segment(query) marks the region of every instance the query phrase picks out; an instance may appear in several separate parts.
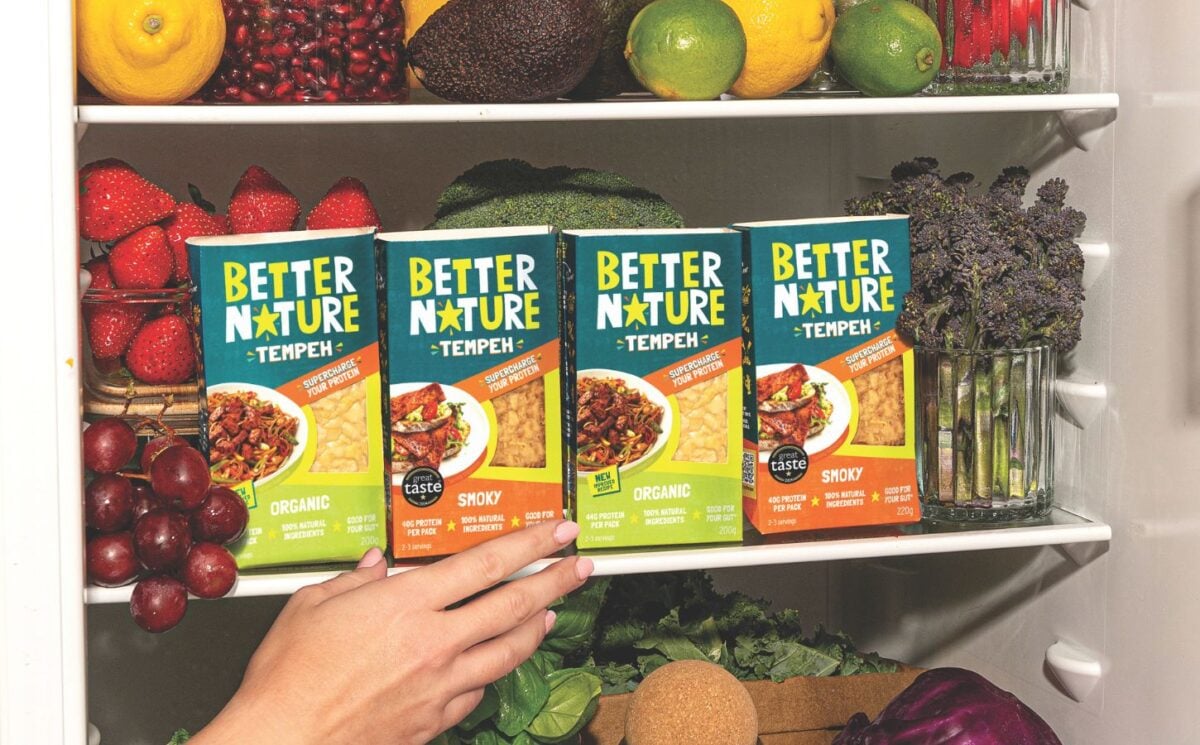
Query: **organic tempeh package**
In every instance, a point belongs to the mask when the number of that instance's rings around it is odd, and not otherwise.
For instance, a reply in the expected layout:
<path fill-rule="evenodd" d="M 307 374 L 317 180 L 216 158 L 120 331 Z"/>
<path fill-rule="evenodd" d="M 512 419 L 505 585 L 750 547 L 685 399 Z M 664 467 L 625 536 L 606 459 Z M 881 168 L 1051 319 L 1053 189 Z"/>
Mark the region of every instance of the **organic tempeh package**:
<path fill-rule="evenodd" d="M 766 533 L 878 524 L 913 522 L 920 519 L 915 468 L 914 353 L 894 329 L 910 284 L 908 217 L 889 216 L 754 223 L 733 226 L 744 232 L 745 312 L 745 512 L 758 531 Z"/>
<path fill-rule="evenodd" d="M 384 545 L 386 508 L 376 276 L 373 230 L 355 229 L 231 236 L 189 239 L 190 269 L 196 285 L 201 364 L 202 443 L 210 462 L 214 482 L 228 485 L 245 498 L 251 515 L 246 536 L 233 547 L 240 568 L 357 559 L 369 548 Z"/>
<path fill-rule="evenodd" d="M 582 529 L 577 544 L 582 548 L 707 543 L 741 540 L 742 530 L 740 487 L 741 424 L 740 369 L 740 236 L 731 230 L 565 231 L 560 270 L 563 297 L 565 458 L 570 506 Z"/>
<path fill-rule="evenodd" d="M 390 386 L 389 422 L 393 553 L 398 559 L 453 554 L 497 535 L 562 515 L 561 415 L 559 371 L 559 332 L 555 270 L 556 234 L 550 226 L 480 230 L 422 231 L 379 235 L 379 252 L 388 300 L 387 345 Z"/>

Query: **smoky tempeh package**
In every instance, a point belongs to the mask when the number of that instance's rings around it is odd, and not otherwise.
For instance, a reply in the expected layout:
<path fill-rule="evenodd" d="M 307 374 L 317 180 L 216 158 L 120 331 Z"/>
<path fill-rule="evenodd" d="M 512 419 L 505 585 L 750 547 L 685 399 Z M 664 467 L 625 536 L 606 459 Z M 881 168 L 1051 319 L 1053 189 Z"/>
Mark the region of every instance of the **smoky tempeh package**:
<path fill-rule="evenodd" d="M 740 235 L 727 229 L 691 230 L 564 231 L 560 272 L 564 325 L 564 403 L 566 482 L 571 510 L 581 525 L 580 548 L 641 546 L 738 541 L 742 536 L 740 485 Z"/>
<path fill-rule="evenodd" d="M 374 237 L 371 228 L 229 236 L 189 239 L 190 267 L 196 286 L 201 362 L 202 441 L 215 482 L 229 485 L 247 501 L 250 517 L 247 536 L 232 547 L 241 567 L 355 560 L 386 540 L 386 505 Z"/>
<path fill-rule="evenodd" d="M 911 348 L 894 330 L 910 285 L 908 217 L 902 216 L 803 220 L 735 225 L 744 235 L 745 427 L 744 509 L 758 531 L 765 533 L 919 521 L 915 468 L 914 360 Z"/>
<path fill-rule="evenodd" d="M 555 260 L 557 234 L 550 226 L 477 230 L 419 231 L 379 235 L 379 258 L 386 283 L 388 304 L 387 340 L 390 387 L 390 465 L 392 476 L 392 551 L 397 559 L 452 554 L 500 534 L 562 516 L 559 345 Z"/>

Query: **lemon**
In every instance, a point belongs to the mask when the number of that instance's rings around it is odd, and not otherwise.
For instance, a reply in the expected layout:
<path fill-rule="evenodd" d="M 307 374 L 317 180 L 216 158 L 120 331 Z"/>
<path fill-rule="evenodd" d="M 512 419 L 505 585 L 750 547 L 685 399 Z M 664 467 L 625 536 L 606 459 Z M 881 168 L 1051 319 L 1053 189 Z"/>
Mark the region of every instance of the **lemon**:
<path fill-rule="evenodd" d="M 844 11 L 837 22 L 831 45 L 831 52 L 844 79 L 867 96 L 906 96 L 920 92 L 932 82 L 938 73 L 943 54 L 943 44 L 938 28 L 925 12 L 905 0 L 868 0 Z"/>
<path fill-rule="evenodd" d="M 433 13 L 446 4 L 447 0 L 404 0 L 403 4 L 405 16 L 405 36 L 404 40 L 406 45 L 417 31 Z M 410 68 L 406 66 L 406 74 L 410 89 L 416 89 L 423 87 Z"/>
<path fill-rule="evenodd" d="M 730 7 L 720 0 L 654 0 L 637 14 L 629 28 L 625 53 L 631 71 L 641 84 L 660 98 L 672 100 L 711 100 L 726 92 L 741 72 L 746 57 L 746 37 L 737 16 Z"/>
<path fill-rule="evenodd" d="M 832 0 L 724 0 L 739 17 L 747 39 L 746 61 L 741 74 L 729 91 L 740 98 L 771 98 L 796 87 L 812 76 L 826 55 L 835 24 L 835 10 Z"/>
<path fill-rule="evenodd" d="M 86 79 L 110 100 L 126 104 L 171 104 L 180 102 L 198 91 L 218 67 L 225 41 L 225 20 L 221 0 L 76 0 L 78 68 Z"/>

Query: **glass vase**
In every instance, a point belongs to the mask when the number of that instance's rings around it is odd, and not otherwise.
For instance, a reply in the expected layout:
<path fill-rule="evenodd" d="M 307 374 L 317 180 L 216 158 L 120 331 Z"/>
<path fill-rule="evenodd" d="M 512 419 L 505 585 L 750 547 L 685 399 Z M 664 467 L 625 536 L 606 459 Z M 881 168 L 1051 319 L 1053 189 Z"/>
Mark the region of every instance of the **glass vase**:
<path fill-rule="evenodd" d="M 924 518 L 936 521 L 963 522 L 1005 522 L 1045 518 L 1053 502 L 1054 446 L 1054 387 L 1057 358 L 1052 346 L 970 352 L 916 348 L 917 398 L 917 471 Z"/>
<path fill-rule="evenodd" d="M 950 95 L 1025 93 L 1065 93 L 1069 82 L 1070 0 L 909 0 L 924 10 L 935 21 L 942 33 L 944 46 L 943 67 L 929 92 Z"/>

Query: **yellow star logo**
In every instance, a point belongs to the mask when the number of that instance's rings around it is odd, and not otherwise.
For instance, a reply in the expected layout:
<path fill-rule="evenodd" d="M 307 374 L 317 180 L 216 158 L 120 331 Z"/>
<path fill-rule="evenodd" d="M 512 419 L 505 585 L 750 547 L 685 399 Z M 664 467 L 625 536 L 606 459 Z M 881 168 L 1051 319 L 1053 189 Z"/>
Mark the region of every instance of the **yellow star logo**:
<path fill-rule="evenodd" d="M 814 496 L 811 500 L 811 506 L 815 507 L 819 507 L 821 503 L 820 498 Z"/>
<path fill-rule="evenodd" d="M 871 494 L 871 498 L 872 502 L 879 502 L 880 500 L 880 494 L 876 491 Z"/>
<path fill-rule="evenodd" d="M 279 534 L 276 530 L 272 529 L 268 531 L 267 537 L 268 541 L 273 541 L 277 539 Z"/>
<path fill-rule="evenodd" d="M 281 314 L 271 312 L 267 305 L 264 304 L 254 318 L 256 326 L 255 338 L 263 336 L 279 336 L 277 322 Z"/>
<path fill-rule="evenodd" d="M 639 516 L 635 513 L 630 515 L 630 522 L 634 524 L 636 524 L 640 522 L 640 520 Z"/>
<path fill-rule="evenodd" d="M 693 519 L 697 521 L 701 520 L 703 517 L 702 513 L 697 510 L 692 513 L 692 515 Z"/>
<path fill-rule="evenodd" d="M 335 522 L 332 526 L 333 532 L 338 533 L 343 532 L 343 525 L 339 522 Z"/>
<path fill-rule="evenodd" d="M 624 306 L 626 316 L 625 326 L 631 326 L 637 322 L 644 326 L 649 326 L 646 311 L 650 308 L 649 304 L 639 300 L 635 293 Z"/>
<path fill-rule="evenodd" d="M 823 311 L 822 306 L 822 301 L 825 297 L 823 293 L 819 292 L 811 282 L 807 287 L 805 292 L 798 295 L 803 302 L 801 313 L 803 315 L 811 313 L 820 315 Z"/>
<path fill-rule="evenodd" d="M 446 300 L 441 310 L 436 311 L 440 321 L 439 331 L 445 331 L 449 329 L 455 329 L 462 332 L 461 320 L 464 312 L 463 309 L 455 307 L 450 300 Z"/>
<path fill-rule="evenodd" d="M 446 524 L 446 532 L 456 532 L 456 525 L 455 521 L 451 520 Z"/>
<path fill-rule="evenodd" d="M 518 516 L 514 516 L 511 520 L 511 526 L 515 528 L 521 527 L 521 521 Z"/>

